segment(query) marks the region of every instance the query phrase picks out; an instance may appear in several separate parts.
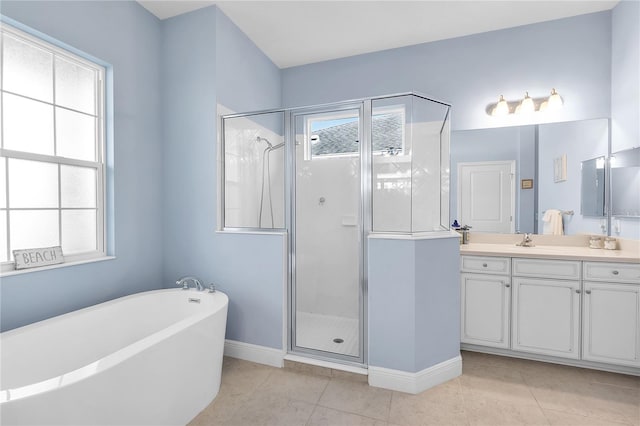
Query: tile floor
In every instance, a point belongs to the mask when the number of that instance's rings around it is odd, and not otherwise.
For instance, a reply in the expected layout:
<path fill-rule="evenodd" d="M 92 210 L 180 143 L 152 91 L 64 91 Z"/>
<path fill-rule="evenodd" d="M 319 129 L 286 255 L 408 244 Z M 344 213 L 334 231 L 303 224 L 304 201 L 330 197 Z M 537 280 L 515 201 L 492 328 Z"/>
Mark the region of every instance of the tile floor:
<path fill-rule="evenodd" d="M 213 425 L 236 425 L 240 426 L 261 425 L 373 425 L 377 426 L 430 425 L 640 425 L 640 378 L 590 370 L 469 352 L 463 352 L 463 376 L 417 395 L 412 395 L 368 386 L 365 381 L 348 379 L 330 370 L 279 369 L 225 357 L 221 389 L 216 399 L 191 422 L 190 426 Z"/>

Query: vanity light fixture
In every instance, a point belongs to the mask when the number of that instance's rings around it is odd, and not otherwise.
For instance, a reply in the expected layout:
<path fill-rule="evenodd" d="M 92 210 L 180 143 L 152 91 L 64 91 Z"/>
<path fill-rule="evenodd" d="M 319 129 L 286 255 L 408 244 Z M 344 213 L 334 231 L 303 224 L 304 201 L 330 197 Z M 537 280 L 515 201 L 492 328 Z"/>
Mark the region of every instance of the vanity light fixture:
<path fill-rule="evenodd" d="M 527 114 L 535 112 L 552 111 L 560 108 L 563 104 L 563 99 L 558 93 L 554 87 L 548 97 L 533 98 L 526 91 L 523 99 L 515 101 L 507 101 L 502 94 L 497 103 L 489 104 L 486 109 L 487 113 L 492 116 L 506 116 L 510 114 Z"/>
<path fill-rule="evenodd" d="M 529 96 L 528 92 L 525 92 L 525 96 L 522 100 L 518 106 L 515 111 L 515 113 L 530 113 L 535 112 L 536 108 L 533 99 Z"/>
<path fill-rule="evenodd" d="M 556 88 L 553 88 L 549 97 L 547 101 L 547 108 L 551 110 L 554 110 L 559 108 L 563 106 L 563 101 L 562 99 L 555 89 Z"/>
<path fill-rule="evenodd" d="M 491 113 L 491 115 L 496 116 L 505 116 L 509 114 L 510 113 L 509 106 L 503 95 L 500 95 L 499 101 L 497 103 L 493 109 Z"/>

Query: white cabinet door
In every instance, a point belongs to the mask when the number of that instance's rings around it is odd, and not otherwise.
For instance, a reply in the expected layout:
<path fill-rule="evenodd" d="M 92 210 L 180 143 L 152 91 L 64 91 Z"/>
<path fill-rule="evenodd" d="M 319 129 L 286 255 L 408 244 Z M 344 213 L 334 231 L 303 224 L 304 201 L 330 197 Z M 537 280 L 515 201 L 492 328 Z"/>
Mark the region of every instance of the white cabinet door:
<path fill-rule="evenodd" d="M 640 286 L 609 283 L 601 283 L 585 282 L 584 286 L 585 294 L 583 298 L 583 359 L 585 360 L 630 366 L 640 367 Z"/>
<path fill-rule="evenodd" d="M 512 349 L 527 352 L 574 359 L 579 359 L 579 342 L 580 286 L 578 281 L 571 281 L 525 278 L 513 278 Z"/>
<path fill-rule="evenodd" d="M 462 273 L 461 278 L 461 341 L 465 343 L 504 348 L 509 347 L 510 280 L 508 276 L 504 276 Z"/>

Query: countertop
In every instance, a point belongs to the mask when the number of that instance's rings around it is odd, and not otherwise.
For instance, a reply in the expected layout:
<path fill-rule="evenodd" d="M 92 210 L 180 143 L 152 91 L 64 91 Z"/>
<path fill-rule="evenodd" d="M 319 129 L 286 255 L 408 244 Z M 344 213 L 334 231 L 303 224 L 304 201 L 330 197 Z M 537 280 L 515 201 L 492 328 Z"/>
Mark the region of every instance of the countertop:
<path fill-rule="evenodd" d="M 562 260 L 579 260 L 590 261 L 619 262 L 640 263 L 640 252 L 635 250 L 615 250 L 593 249 L 586 247 L 547 245 L 536 245 L 533 247 L 521 247 L 514 244 L 502 243 L 493 244 L 491 243 L 471 243 L 460 246 L 460 254 L 465 255 L 473 255 L 496 256 L 551 259 Z"/>

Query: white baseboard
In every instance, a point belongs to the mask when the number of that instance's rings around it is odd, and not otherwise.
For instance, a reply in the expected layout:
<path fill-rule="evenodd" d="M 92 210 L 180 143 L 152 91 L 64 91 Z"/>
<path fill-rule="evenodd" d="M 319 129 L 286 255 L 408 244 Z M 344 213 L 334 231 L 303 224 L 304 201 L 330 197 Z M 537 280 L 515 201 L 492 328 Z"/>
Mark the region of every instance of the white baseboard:
<path fill-rule="evenodd" d="M 230 340 L 225 340 L 224 355 L 231 357 L 275 367 L 282 368 L 284 364 L 285 351 L 268 347 Z"/>
<path fill-rule="evenodd" d="M 404 371 L 388 369 L 380 367 L 369 366 L 369 385 L 373 386 L 407 393 L 416 394 L 422 392 L 461 375 L 462 373 L 462 359 L 460 355 L 423 370 L 416 373 L 409 373 Z"/>

